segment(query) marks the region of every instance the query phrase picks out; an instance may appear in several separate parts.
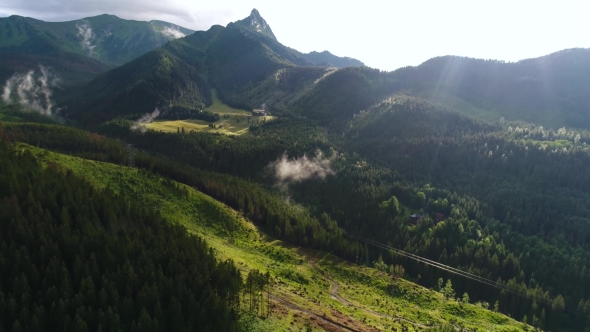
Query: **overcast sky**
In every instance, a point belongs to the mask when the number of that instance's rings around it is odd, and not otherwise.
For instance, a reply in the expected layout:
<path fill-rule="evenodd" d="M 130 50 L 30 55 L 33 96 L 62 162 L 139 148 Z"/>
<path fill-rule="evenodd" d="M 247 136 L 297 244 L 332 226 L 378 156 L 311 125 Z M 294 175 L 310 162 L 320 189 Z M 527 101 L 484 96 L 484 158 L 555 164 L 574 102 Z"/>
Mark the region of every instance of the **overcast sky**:
<path fill-rule="evenodd" d="M 502 1 L 454 0 L 422 1 L 379 1 L 369 0 L 346 2 L 299 0 L 295 1 L 229 0 L 208 1 L 190 0 L 2 0 L 0 4 L 0 16 L 21 15 L 48 21 L 72 20 L 104 13 L 113 14 L 122 18 L 148 21 L 154 19 L 163 20 L 196 30 L 205 30 L 214 24 L 225 25 L 248 16 L 252 8 L 257 8 L 281 43 L 303 52 L 328 50 L 337 55 L 357 58 L 369 66 L 385 70 L 391 70 L 410 65 L 417 65 L 432 57 L 444 55 L 455 55 L 512 61 L 545 55 L 565 48 L 590 47 L 588 11 L 583 1 Z"/>

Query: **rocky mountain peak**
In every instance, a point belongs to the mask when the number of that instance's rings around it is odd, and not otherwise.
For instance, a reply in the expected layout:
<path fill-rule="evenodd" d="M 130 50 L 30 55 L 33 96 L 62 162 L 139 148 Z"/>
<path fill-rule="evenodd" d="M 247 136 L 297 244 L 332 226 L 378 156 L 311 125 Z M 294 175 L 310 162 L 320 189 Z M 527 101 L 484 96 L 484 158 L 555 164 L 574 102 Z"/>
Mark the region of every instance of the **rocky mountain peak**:
<path fill-rule="evenodd" d="M 267 23 L 262 17 L 257 9 L 253 9 L 248 17 L 238 22 L 245 26 L 274 40 L 277 41 L 277 40 L 270 27 Z"/>

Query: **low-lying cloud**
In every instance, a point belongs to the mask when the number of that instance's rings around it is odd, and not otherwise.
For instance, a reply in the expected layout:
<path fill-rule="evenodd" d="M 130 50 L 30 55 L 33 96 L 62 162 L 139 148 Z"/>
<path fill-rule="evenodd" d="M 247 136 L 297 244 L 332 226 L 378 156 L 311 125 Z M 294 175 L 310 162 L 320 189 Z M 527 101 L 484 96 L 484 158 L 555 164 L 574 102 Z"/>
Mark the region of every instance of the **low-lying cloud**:
<path fill-rule="evenodd" d="M 176 27 L 170 28 L 172 27 L 165 27 L 161 32 L 163 35 L 169 38 L 177 39 L 180 38 L 187 36 Z"/>
<path fill-rule="evenodd" d="M 94 37 L 95 37 L 90 24 L 85 21 L 83 21 L 75 25 L 78 30 L 77 36 L 81 38 L 80 44 L 83 50 L 90 56 L 94 56 L 94 49 L 97 45 L 93 45 Z"/>
<path fill-rule="evenodd" d="M 52 88 L 56 86 L 60 82 L 59 78 L 48 69 L 39 64 L 39 70 L 30 70 L 25 74 L 19 72 L 6 81 L 3 91 L 2 97 L 4 102 L 8 104 L 15 102 L 27 108 L 46 115 L 54 115 L 57 111 L 51 98 L 52 94 Z"/>
<path fill-rule="evenodd" d="M 139 131 L 143 133 L 147 131 L 147 127 L 144 125 L 147 124 L 152 123 L 154 119 L 156 119 L 160 114 L 159 108 L 155 108 L 154 112 L 145 114 L 140 118 L 131 126 L 131 130 L 135 131 Z"/>
<path fill-rule="evenodd" d="M 273 174 L 277 181 L 277 186 L 282 189 L 286 189 L 289 184 L 301 182 L 305 180 L 316 178 L 317 179 L 324 179 L 329 175 L 334 175 L 335 173 L 331 168 L 331 160 L 325 157 L 323 153 L 317 149 L 315 157 L 310 159 L 305 155 L 302 157 L 293 159 L 289 159 L 285 153 L 278 159 L 267 167 Z"/>

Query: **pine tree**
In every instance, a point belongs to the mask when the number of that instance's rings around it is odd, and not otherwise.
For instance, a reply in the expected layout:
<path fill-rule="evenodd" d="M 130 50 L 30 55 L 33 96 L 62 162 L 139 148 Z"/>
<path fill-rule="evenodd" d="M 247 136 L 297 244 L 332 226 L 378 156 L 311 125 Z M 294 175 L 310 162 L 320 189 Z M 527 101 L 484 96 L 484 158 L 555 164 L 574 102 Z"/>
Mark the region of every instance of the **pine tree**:
<path fill-rule="evenodd" d="M 454 299 L 455 297 L 455 292 L 452 286 L 452 283 L 450 279 L 448 279 L 442 292 L 448 300 L 449 299 Z"/>
<path fill-rule="evenodd" d="M 463 295 L 462 300 L 463 303 L 469 303 L 470 301 L 469 295 L 466 291 Z"/>

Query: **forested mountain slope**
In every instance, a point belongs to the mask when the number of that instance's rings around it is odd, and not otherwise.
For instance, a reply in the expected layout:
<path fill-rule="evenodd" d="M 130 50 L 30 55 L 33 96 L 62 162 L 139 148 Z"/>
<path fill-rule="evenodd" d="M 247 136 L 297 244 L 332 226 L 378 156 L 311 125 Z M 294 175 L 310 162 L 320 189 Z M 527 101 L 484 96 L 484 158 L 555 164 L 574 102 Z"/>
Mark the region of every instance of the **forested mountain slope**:
<path fill-rule="evenodd" d="M 433 58 L 416 67 L 410 67 L 398 70 L 394 74 L 406 82 L 406 88 L 419 95 L 441 103 L 446 106 L 457 109 L 468 115 L 496 121 L 503 117 L 508 120 L 521 120 L 556 129 L 565 126 L 590 129 L 589 91 L 590 87 L 590 49 L 568 49 L 541 57 L 510 63 L 452 56 Z"/>
<path fill-rule="evenodd" d="M 378 269 L 371 269 L 344 262 L 326 253 L 311 249 L 325 248 L 343 254 L 342 249 L 361 249 L 349 258 L 367 256 L 367 250 L 352 243 L 341 243 L 337 238 L 342 231 L 324 214 L 318 224 L 308 217 L 301 206 L 293 206 L 245 181 L 215 173 L 202 171 L 186 166 L 175 169 L 174 162 L 137 151 L 133 153 L 138 169 L 110 164 L 104 161 L 127 163 L 132 151 L 119 141 L 72 128 L 31 124 L 6 126 L 4 133 L 12 140 L 25 140 L 80 156 L 101 161 L 96 162 L 19 144 L 14 149 L 52 170 L 67 173 L 70 177 L 81 176 L 96 189 L 115 193 L 124 205 L 126 197 L 132 196 L 138 207 L 158 209 L 167 221 L 185 226 L 190 233 L 202 234 L 215 249 L 216 256 L 234 259 L 242 272 L 249 272 L 241 289 L 240 327 L 246 330 L 281 330 L 289 326 L 313 326 L 320 329 L 332 330 L 333 326 L 371 332 L 373 326 L 382 329 L 404 329 L 435 328 L 441 325 L 447 326 L 444 331 L 454 326 L 474 329 L 480 327 L 501 331 L 509 331 L 526 326 L 500 314 L 487 311 L 484 303 L 469 304 L 468 294 L 455 301 L 450 283 L 439 293 L 419 287 L 398 277 L 404 276 L 403 267 L 386 264 L 380 259 L 372 264 Z M 259 268 L 269 271 L 274 281 L 271 288 L 272 316 L 253 325 L 247 317 L 252 314 L 250 272 Z M 146 325 L 155 330 L 168 329 L 157 310 L 141 309 L 139 321 L 121 320 L 118 326 L 124 329 L 143 329 Z M 182 179 L 235 206 L 245 215 L 253 217 L 261 229 L 272 230 L 271 218 L 278 221 L 274 231 L 266 234 L 257 232 L 255 227 L 236 212 L 187 186 L 171 181 L 168 177 Z M 195 307 L 190 303 L 180 312 L 175 312 L 176 330 L 207 329 L 210 325 L 199 316 L 186 314 L 187 307 L 190 313 Z M 76 321 L 77 326 L 95 326 L 95 308 L 88 308 Z M 308 248 L 302 249 L 274 240 L 275 236 Z M 294 222 L 292 230 L 288 224 L 281 225 L 281 217 Z M 105 326 L 114 326 L 108 317 L 98 322 Z M 232 277 L 223 281 L 236 287 L 236 279 Z M 278 208 L 282 211 L 274 218 L 268 213 Z M 138 301 L 144 299 L 145 285 L 138 295 Z M 211 271 L 212 278 L 217 279 L 222 272 Z M 261 306 L 263 314 L 268 310 L 264 300 Z M 5 321 L 12 323 L 16 320 L 10 315 Z M 219 264 L 230 269 L 232 263 Z M 92 252 L 93 248 L 86 245 L 84 250 Z M 166 177 L 155 176 L 149 169 Z M 324 233 L 322 228 L 328 228 L 331 234 Z M 286 310 L 294 312 L 293 316 L 285 314 Z M 164 314 L 169 306 L 162 304 Z M 167 236 L 155 233 L 151 236 Z M 234 322 L 235 316 L 226 323 Z M 226 330 L 232 327 L 217 327 Z"/>
<path fill-rule="evenodd" d="M 112 121 L 101 129 L 134 145 L 174 160 L 171 164 L 137 155 L 135 163 L 194 185 L 238 209 L 243 209 L 252 219 L 265 225 L 276 236 L 293 243 L 334 250 L 340 256 L 361 264 L 371 264 L 382 259 L 385 264 L 403 265 L 408 276 L 428 287 L 436 288 L 439 278 L 452 279 L 455 291 L 468 293 L 471 299 L 497 305 L 498 310 L 538 326 L 553 330 L 574 331 L 586 325 L 584 313 L 588 314 L 588 289 L 579 286 L 588 284 L 588 214 L 584 206 L 587 199 L 588 132 L 567 130 L 552 131 L 524 123 L 490 123 L 477 121 L 413 97 L 395 96 L 359 112 L 347 110 L 338 122 L 320 126 L 296 113 L 287 113 L 279 120 L 252 128 L 251 133 L 240 138 L 198 133 L 167 134 L 149 131 L 144 134 L 134 133 Z M 227 173 L 250 179 L 270 188 L 276 185 L 275 178 L 266 170 L 285 153 L 291 158 L 316 155 L 317 148 L 330 160 L 332 175 L 322 180 L 308 180 L 289 184 L 289 197 L 303 204 L 310 214 L 288 216 L 280 206 L 283 200 L 270 200 L 258 189 L 235 178 L 222 187 L 224 176 L 206 173 L 210 171 Z M 360 234 L 420 255 L 520 289 L 528 298 L 502 292 L 412 262 L 375 248 L 349 243 L 333 227 L 355 234 Z M 65 149 L 80 149 L 80 145 L 66 134 L 59 139 L 48 139 L 48 131 L 28 129 L 21 133 L 16 126 L 6 132 L 11 137 L 37 144 L 60 143 Z M 119 152 L 109 157 L 124 163 L 127 159 L 124 144 L 117 142 Z M 416 226 L 407 221 L 413 212 L 426 215 Z M 294 84 L 301 83 L 296 74 L 287 80 Z M 311 76 L 302 75 L 308 85 L 319 72 Z M 326 224 L 332 232 L 320 231 Z M 90 156 L 96 152 L 84 149 Z"/>
<path fill-rule="evenodd" d="M 282 96 L 280 102 L 275 95 L 275 88 L 258 86 L 254 88 L 260 100 L 268 99 L 272 112 L 293 111 L 325 123 L 336 122 L 340 119 L 349 119 L 353 114 L 379 102 L 389 94 L 400 93 L 412 95 L 423 98 L 473 118 L 489 121 L 498 121 L 503 118 L 508 121 L 524 121 L 556 130 L 564 126 L 585 129 L 590 128 L 590 112 L 587 92 L 590 88 L 590 51 L 586 49 L 572 49 L 562 51 L 538 58 L 509 63 L 452 56 L 433 58 L 418 66 L 402 68 L 388 73 L 366 68 L 346 68 L 333 71 L 323 79 L 307 85 L 288 97 Z M 248 90 L 235 98 L 249 101 L 253 93 Z M 277 72 L 274 77 L 279 77 L 282 72 Z"/>
<path fill-rule="evenodd" d="M 302 57 L 319 65 L 327 65 L 331 67 L 343 68 L 348 67 L 358 66 L 359 67 L 364 66 L 364 63 L 356 59 L 348 57 L 339 57 L 333 54 L 328 51 L 324 51 L 320 52 L 313 51 L 313 52 L 302 54 Z"/>
<path fill-rule="evenodd" d="M 5 81 L 15 74 L 25 74 L 30 71 L 38 71 L 40 65 L 53 74 L 59 76 L 60 84 L 55 91 L 57 95 L 88 82 L 98 74 L 136 58 L 173 40 L 193 33 L 194 31 L 161 21 L 144 22 L 121 19 L 113 15 L 106 14 L 67 22 L 47 22 L 26 17 L 14 16 L 0 19 L 0 81 Z"/>
<path fill-rule="evenodd" d="M 167 111 L 180 107 L 186 107 L 192 109 L 200 109 L 211 103 L 211 95 L 210 88 L 197 69 L 164 49 L 158 49 L 147 54 L 134 61 L 98 76 L 93 81 L 70 97 L 66 114 L 86 124 L 100 123 L 118 116 L 127 116 L 131 119 L 136 119 L 147 113 L 152 113 L 158 108 Z"/>
<path fill-rule="evenodd" d="M 584 286 L 590 282 L 587 268 L 590 264 L 589 230 L 590 215 L 586 209 L 590 135 L 585 131 L 560 130 L 552 131 L 524 123 L 491 123 L 475 120 L 414 97 L 394 96 L 363 111 L 353 114 L 345 126 L 340 120 L 333 129 L 285 113 L 285 118 L 252 129 L 251 134 L 238 138 L 195 133 L 167 134 L 148 131 L 144 134 L 115 134 L 136 146 L 168 156 L 182 163 L 252 179 L 271 187 L 276 185 L 276 179 L 265 170 L 285 154 L 291 158 L 315 155 L 319 148 L 329 160 L 334 176 L 328 176 L 324 181 L 312 180 L 289 183 L 289 198 L 306 205 L 317 217 L 325 213 L 346 231 L 366 236 L 394 246 L 517 288 L 529 295 L 528 299 L 497 291 L 461 278 L 450 276 L 458 292 L 466 291 L 475 299 L 498 304 L 498 309 L 519 319 L 555 330 L 573 330 L 584 325 L 584 318 L 575 313 L 586 312 L 590 294 Z M 447 274 L 369 248 L 367 258 L 358 257 L 357 262 L 375 261 L 381 254 L 386 264 L 403 264 L 409 274 L 428 287 L 436 287 L 437 279 Z M 416 226 L 408 222 L 409 215 L 415 213 L 426 215 Z M 399 208 L 390 210 L 386 201 L 398 202 Z"/>
<path fill-rule="evenodd" d="M 231 262 L 220 263 L 201 239 L 187 235 L 185 228 L 171 225 L 157 213 L 109 190 L 98 190 L 55 163 L 43 168 L 29 152 L 17 151 L 0 138 L 0 252 L 0 328 L 5 331 L 54 330 L 97 331 L 108 329 L 136 331 L 155 330 L 187 331 L 197 329 L 215 331 L 221 330 L 238 331 L 236 301 L 242 280 L 236 268 Z"/>
<path fill-rule="evenodd" d="M 68 116 L 85 121 L 95 120 L 101 123 L 105 118 L 104 113 L 109 113 L 106 119 L 121 115 L 130 117 L 153 111 L 156 106 L 166 113 L 166 107 L 177 106 L 198 111 L 210 104 L 209 89 L 214 86 L 222 99 L 233 106 L 249 109 L 260 106 L 247 103 L 244 96 L 252 93 L 259 83 L 271 77 L 279 71 L 299 66 L 312 72 L 317 72 L 316 63 L 305 59 L 305 55 L 281 44 L 277 41 L 269 27 L 255 10 L 244 20 L 229 24 L 227 27 L 215 26 L 206 31 L 199 31 L 189 36 L 172 41 L 166 45 L 97 78 L 68 98 L 59 103 L 68 109 Z M 135 86 L 149 86 L 152 92 L 149 99 L 142 99 L 143 94 L 134 93 Z M 323 52 L 322 58 L 317 61 L 331 60 L 346 65 L 346 61 Z M 164 53 L 175 61 L 154 62 L 150 60 L 159 57 Z M 183 96 L 181 100 L 175 97 L 158 92 L 157 90 L 170 91 Z M 119 95 L 114 98 L 103 98 L 104 95 Z M 183 97 L 198 94 L 202 97 Z M 189 76 L 192 84 L 185 83 Z M 267 28 L 256 28 L 256 24 Z"/>
<path fill-rule="evenodd" d="M 351 262 L 393 272 L 403 266 L 403 275 L 426 287 L 441 290 L 443 279 L 452 280 L 452 288 L 459 294 L 468 293 L 468 299 L 542 329 L 554 331 L 587 331 L 590 306 L 590 212 L 586 205 L 590 198 L 590 138 L 586 92 L 590 79 L 587 49 L 566 50 L 540 58 L 511 63 L 454 57 L 434 58 L 419 66 L 385 72 L 365 67 L 331 68 L 316 64 L 300 53 L 280 44 L 260 14 L 256 10 L 247 18 L 224 27 L 218 26 L 178 39 L 99 76 L 77 92 L 59 101 L 67 120 L 91 128 L 116 140 L 67 128 L 35 125 L 12 125 L 4 129 L 9 138 L 97 160 L 134 165 L 195 187 L 237 210 L 274 237 L 302 247 L 329 252 Z M 153 131 L 140 132 L 131 129 L 143 114 L 165 114 L 177 107 L 182 115 L 199 111 L 211 103 L 213 88 L 227 104 L 247 110 L 262 107 L 277 118 L 251 124 L 247 133 L 238 137 L 179 129 L 173 133 Z M 382 248 L 387 245 L 474 274 L 510 288 L 511 292 L 419 263 Z M 359 235 L 381 243 L 381 248 L 359 239 Z"/>
<path fill-rule="evenodd" d="M 120 65 L 167 43 L 168 41 L 194 33 L 194 31 L 177 26 L 170 23 L 159 21 L 145 22 L 121 19 L 113 15 L 104 14 L 99 16 L 83 18 L 78 20 L 65 22 L 47 22 L 26 17 L 14 16 L 0 19 L 0 52 L 14 52 L 32 54 L 49 54 L 61 51 L 71 52 L 87 56 L 110 65 Z"/>

